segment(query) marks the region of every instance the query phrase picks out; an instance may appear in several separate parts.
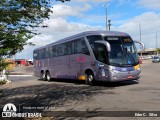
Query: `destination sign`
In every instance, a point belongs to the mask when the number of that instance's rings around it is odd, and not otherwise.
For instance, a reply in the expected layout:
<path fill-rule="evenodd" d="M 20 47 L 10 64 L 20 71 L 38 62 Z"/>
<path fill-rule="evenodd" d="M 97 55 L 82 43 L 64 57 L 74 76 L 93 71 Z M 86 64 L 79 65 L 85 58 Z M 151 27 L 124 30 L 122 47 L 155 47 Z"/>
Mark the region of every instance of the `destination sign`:
<path fill-rule="evenodd" d="M 119 40 L 119 38 L 117 37 L 107 37 L 107 40 Z"/>
<path fill-rule="evenodd" d="M 133 41 L 129 38 L 125 38 L 127 39 L 123 39 L 124 44 L 125 43 L 131 42 Z"/>

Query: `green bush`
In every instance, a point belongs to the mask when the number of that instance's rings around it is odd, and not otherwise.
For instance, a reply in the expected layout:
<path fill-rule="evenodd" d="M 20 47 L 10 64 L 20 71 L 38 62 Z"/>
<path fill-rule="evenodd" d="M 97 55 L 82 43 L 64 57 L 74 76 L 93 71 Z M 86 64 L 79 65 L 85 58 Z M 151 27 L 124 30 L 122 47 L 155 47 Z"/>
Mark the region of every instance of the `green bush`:
<path fill-rule="evenodd" d="M 5 80 L 0 80 L 0 85 L 6 84 L 7 81 Z"/>

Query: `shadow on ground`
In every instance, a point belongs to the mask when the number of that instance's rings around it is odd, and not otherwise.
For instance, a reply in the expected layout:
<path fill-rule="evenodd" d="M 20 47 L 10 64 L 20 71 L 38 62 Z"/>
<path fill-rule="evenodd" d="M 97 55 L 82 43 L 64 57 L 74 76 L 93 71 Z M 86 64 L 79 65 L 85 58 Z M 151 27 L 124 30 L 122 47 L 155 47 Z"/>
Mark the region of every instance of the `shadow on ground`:
<path fill-rule="evenodd" d="M 103 93 L 104 91 L 102 90 L 107 90 L 109 91 L 105 91 L 105 95 L 106 93 L 110 94 L 109 90 L 122 86 L 129 85 L 137 84 L 139 82 L 133 81 L 117 82 L 113 83 L 99 82 L 96 83 L 96 86 L 89 86 L 84 84 L 84 81 L 63 80 L 55 80 L 50 82 L 52 83 L 50 84 L 35 85 L 33 86 L 22 87 L 11 89 L 9 89 L 3 90 L 3 94 L 4 95 L 0 96 L 0 107 L 2 108 L 5 104 L 10 103 L 14 103 L 15 105 L 20 107 L 25 106 L 37 107 L 46 106 L 50 106 L 59 107 L 63 106 L 68 105 L 73 102 L 84 101 L 82 100 L 87 100 L 91 99 L 92 96 L 101 93 Z M 63 82 L 72 83 L 70 84 L 58 84 L 59 82 Z M 56 84 L 53 83 L 56 82 Z"/>
<path fill-rule="evenodd" d="M 12 103 L 16 105 L 17 107 L 21 107 L 28 106 L 35 107 L 48 106 L 59 107 L 67 105 L 70 105 L 73 101 L 76 105 L 76 102 L 85 100 L 89 100 L 91 97 L 92 96 L 103 92 L 101 90 L 108 89 L 110 88 L 102 87 L 82 85 L 80 86 L 67 85 L 49 84 L 43 84 L 41 85 L 36 85 L 32 86 L 15 88 L 13 89 L 3 90 L 3 96 L 0 97 L 0 106 L 2 109 L 4 105 L 8 103 Z M 40 109 L 40 111 L 42 110 L 44 109 Z M 21 110 L 23 109 L 22 107 Z"/>
<path fill-rule="evenodd" d="M 21 112 L 41 112 L 45 110 L 45 107 L 52 107 L 51 111 L 53 111 L 57 108 L 62 107 L 79 104 L 84 101 L 88 101 L 92 100 L 92 97 L 98 94 L 116 94 L 118 93 L 114 93 L 113 89 L 114 89 L 121 86 L 137 84 L 139 82 L 133 81 L 129 81 L 114 83 L 99 82 L 94 86 L 89 86 L 84 84 L 84 81 L 63 80 L 55 80 L 50 82 L 52 83 L 50 84 L 45 84 L 22 87 L 11 89 L 2 90 L 3 96 L 0 96 L 0 107 L 2 111 L 3 106 L 8 103 L 12 103 L 16 105 L 17 109 Z M 59 82 L 68 83 L 72 83 L 70 84 L 59 84 Z M 35 109 L 38 107 L 43 107 L 39 109 Z M 29 107 L 34 107 L 30 110 Z"/>
<path fill-rule="evenodd" d="M 126 80 L 128 81 L 114 82 L 106 82 L 96 81 L 94 85 L 94 86 L 98 86 L 97 87 L 99 86 L 100 87 L 110 87 L 108 88 L 118 87 L 132 85 L 137 84 L 140 82 L 137 80 Z M 54 82 L 67 83 L 72 83 L 78 85 L 85 85 L 85 81 L 76 80 L 64 79 L 52 79 L 51 83 L 52 82 L 56 81 Z M 41 81 L 40 78 L 39 80 Z"/>

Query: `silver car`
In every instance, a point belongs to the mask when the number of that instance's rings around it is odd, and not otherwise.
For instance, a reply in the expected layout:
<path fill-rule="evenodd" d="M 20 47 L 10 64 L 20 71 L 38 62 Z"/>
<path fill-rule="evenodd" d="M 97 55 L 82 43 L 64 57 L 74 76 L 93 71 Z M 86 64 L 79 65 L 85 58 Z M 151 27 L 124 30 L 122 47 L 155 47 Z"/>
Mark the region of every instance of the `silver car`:
<path fill-rule="evenodd" d="M 152 58 L 152 62 L 160 62 L 160 57 L 159 56 L 155 56 Z"/>

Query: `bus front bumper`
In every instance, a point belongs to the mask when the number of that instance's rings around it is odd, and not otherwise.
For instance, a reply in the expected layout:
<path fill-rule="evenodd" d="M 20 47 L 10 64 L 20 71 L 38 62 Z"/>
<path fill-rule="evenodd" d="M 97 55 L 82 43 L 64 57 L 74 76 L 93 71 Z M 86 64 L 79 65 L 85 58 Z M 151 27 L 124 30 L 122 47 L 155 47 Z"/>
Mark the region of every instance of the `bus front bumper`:
<path fill-rule="evenodd" d="M 140 78 L 141 76 L 141 70 L 137 70 L 133 71 L 127 71 L 123 72 L 117 71 L 110 71 L 109 81 L 114 82 L 115 81 L 119 81 L 132 80 L 136 80 Z"/>

